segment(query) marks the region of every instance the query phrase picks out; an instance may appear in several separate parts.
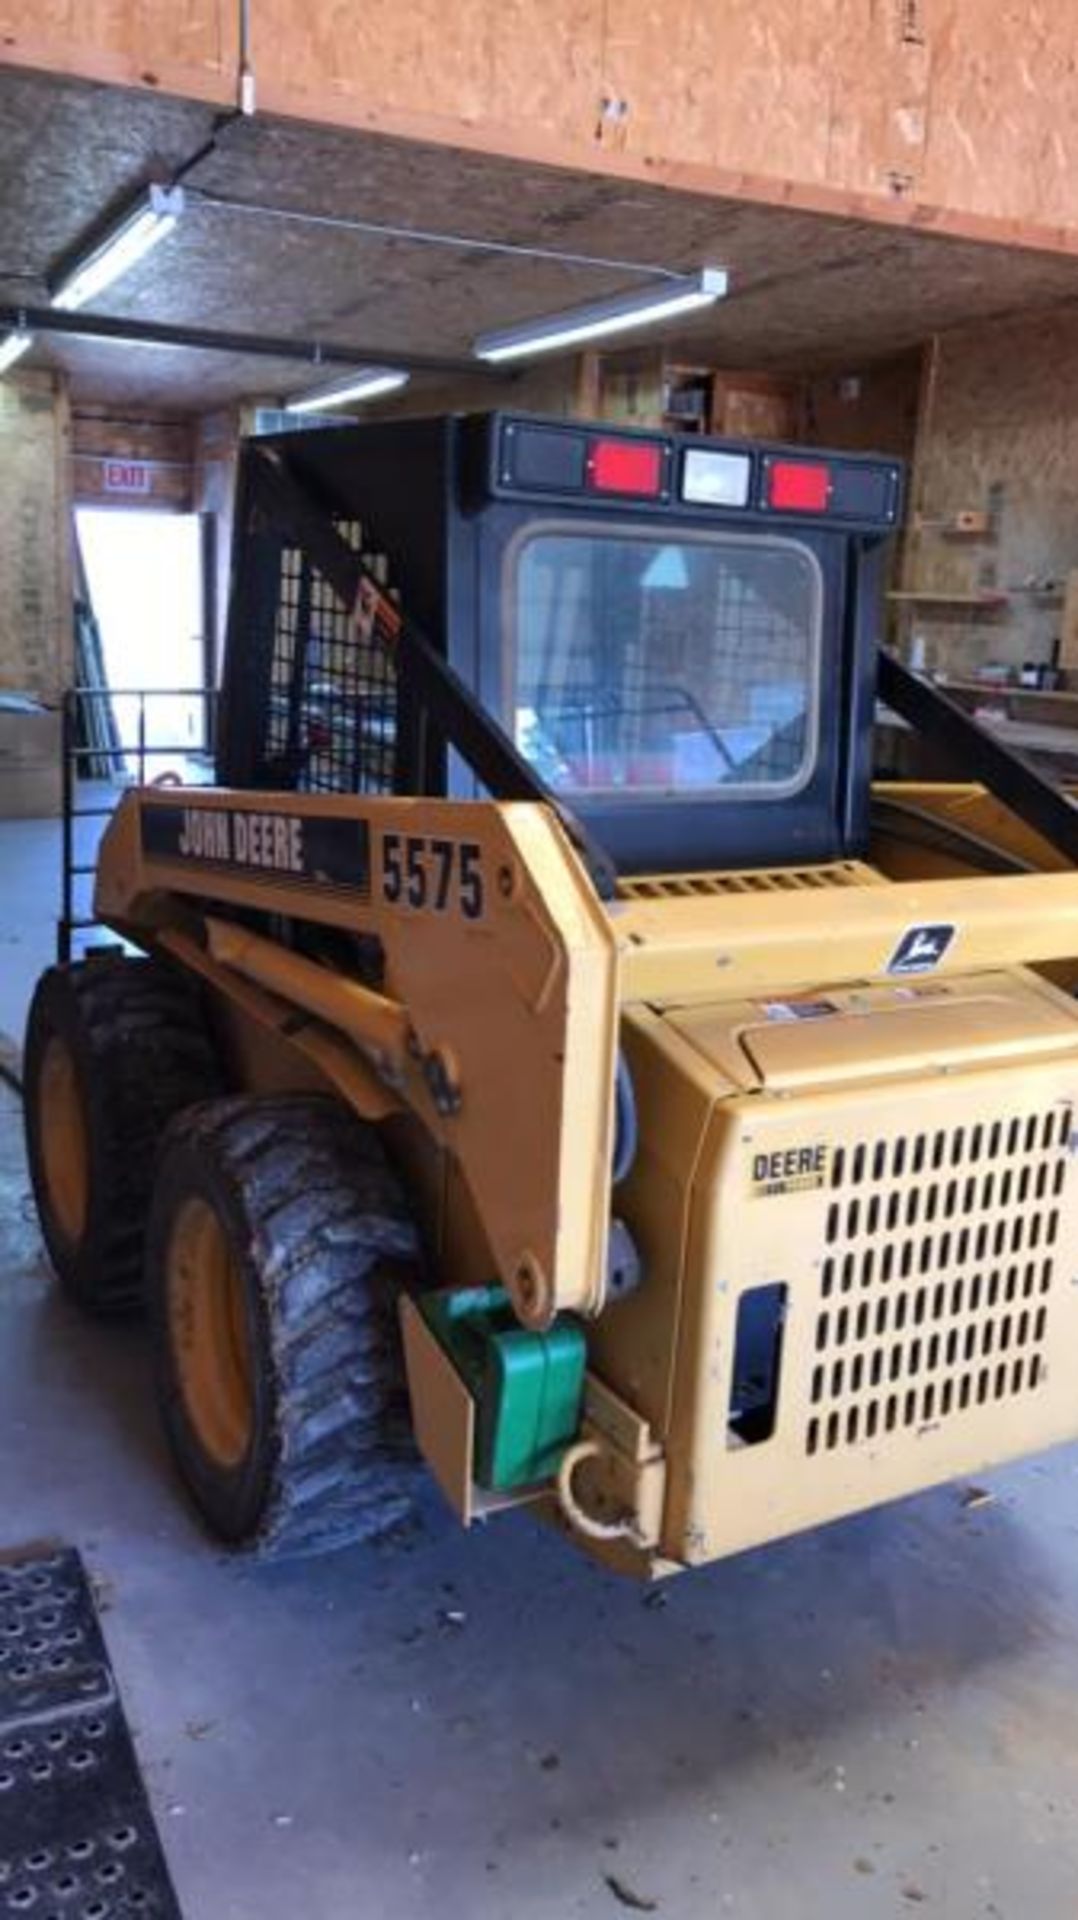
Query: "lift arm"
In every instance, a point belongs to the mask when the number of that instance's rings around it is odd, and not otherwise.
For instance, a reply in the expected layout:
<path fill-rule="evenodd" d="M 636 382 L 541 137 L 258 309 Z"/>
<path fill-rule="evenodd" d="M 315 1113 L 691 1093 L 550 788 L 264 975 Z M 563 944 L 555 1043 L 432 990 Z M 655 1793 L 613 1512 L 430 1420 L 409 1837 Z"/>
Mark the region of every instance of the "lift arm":
<path fill-rule="evenodd" d="M 1027 825 L 1066 856 L 1072 866 L 1078 866 L 1078 811 L 1066 796 L 984 728 L 941 689 L 912 672 L 891 653 L 881 649 L 879 663 L 878 695 L 902 718 L 953 762 L 958 776 L 982 784 Z"/>
<path fill-rule="evenodd" d="M 538 805 L 359 796 L 143 788 L 124 796 L 101 844 L 94 910 L 99 919 L 150 947 L 193 943 L 214 983 L 267 992 L 300 1028 L 356 1050 L 458 1162 L 484 1225 L 498 1272 L 524 1325 L 544 1328 L 560 1309 L 596 1314 L 604 1305 L 615 1122 L 615 1071 L 618 1025 L 618 954 L 614 929 L 556 816 Z M 365 937 L 381 951 L 383 977 L 376 993 L 343 965 L 321 966 L 272 937 L 280 917 Z"/>

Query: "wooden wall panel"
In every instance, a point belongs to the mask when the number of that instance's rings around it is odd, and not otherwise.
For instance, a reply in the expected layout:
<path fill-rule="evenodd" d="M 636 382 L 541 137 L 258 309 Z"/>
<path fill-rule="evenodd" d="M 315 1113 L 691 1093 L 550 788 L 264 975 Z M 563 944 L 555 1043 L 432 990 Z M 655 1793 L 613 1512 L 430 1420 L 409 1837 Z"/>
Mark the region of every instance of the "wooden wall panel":
<path fill-rule="evenodd" d="M 254 0 L 253 58 L 266 98 L 302 93 L 331 107 L 334 99 L 362 118 L 381 119 L 385 114 L 428 115 L 437 121 L 479 124 L 493 114 L 522 130 L 531 124 L 558 138 L 579 139 L 583 127 L 596 119 L 601 40 L 602 0 L 545 0 L 541 10 L 527 0 L 452 0 L 450 24 L 445 0 L 412 0 L 406 9 L 396 0 L 370 0 L 359 10 L 343 0 L 319 0 L 298 10 L 293 0 Z"/>
<path fill-rule="evenodd" d="M 66 397 L 61 384 L 46 374 L 23 373 L 0 382 L 0 472 L 4 477 L 0 506 L 0 685 L 52 697 L 69 681 L 72 645 L 68 455 L 69 420 Z"/>
<path fill-rule="evenodd" d="M 151 86 L 162 85 L 216 95 L 233 90 L 238 41 L 238 8 L 226 0 L 69 0 L 0 0 L 0 52 L 23 62 L 98 77 L 122 79 Z"/>
<path fill-rule="evenodd" d="M 830 185 L 846 192 L 879 194 L 896 206 L 916 196 L 926 137 L 931 65 L 929 46 L 905 0 L 883 0 L 883 4 L 865 5 L 853 0 L 844 9 L 838 32 L 822 56 L 832 75 L 828 141 L 827 177 Z"/>
<path fill-rule="evenodd" d="M 961 675 L 987 659 L 1012 663 L 1046 659 L 1062 622 L 1062 583 L 1078 563 L 1078 360 L 1078 315 L 1066 313 L 941 336 L 920 430 L 915 495 L 925 526 L 910 537 L 902 586 L 960 594 L 997 588 L 1010 596 L 999 614 L 964 617 L 940 607 L 922 607 L 903 617 L 925 637 L 931 661 Z M 952 538 L 937 525 L 965 509 L 985 510 L 999 488 L 998 535 L 993 539 Z"/>
<path fill-rule="evenodd" d="M 783 0 L 764 8 L 755 0 L 726 0 L 720 5 L 670 5 L 661 0 L 609 0 L 602 79 L 604 94 L 624 106 L 624 119 L 608 123 L 603 144 L 634 154 L 821 182 L 826 181 L 832 74 L 828 51 L 842 30 L 848 0 Z"/>
<path fill-rule="evenodd" d="M 250 0 L 253 59 L 262 109 L 711 192 L 1078 251 L 1077 0 L 669 0 L 408 0 L 366 0 L 361 8 L 342 0 Z M 0 58 L 230 102 L 236 94 L 238 0 L 0 0 Z"/>
<path fill-rule="evenodd" d="M 815 445 L 851 451 L 885 453 L 911 462 L 914 453 L 922 378 L 922 353 L 918 350 L 870 366 L 853 378 L 829 376 L 806 382 L 803 406 L 803 437 Z"/>
<path fill-rule="evenodd" d="M 603 0 L 545 0 L 538 10 L 534 0 L 492 0 L 492 63 L 485 112 L 517 126 L 533 126 L 585 150 L 598 143 L 602 84 Z M 535 31 L 538 12 L 542 31 Z"/>
<path fill-rule="evenodd" d="M 73 410 L 71 443 L 73 496 L 76 504 L 190 510 L 193 502 L 194 448 L 191 422 L 162 416 L 119 414 L 107 407 L 78 405 Z M 138 463 L 145 467 L 149 484 L 147 492 L 134 494 L 118 491 L 107 483 L 106 468 L 109 462 Z"/>
<path fill-rule="evenodd" d="M 917 187 L 924 199 L 998 217 L 1078 226 L 1078 81 L 1075 64 L 1078 18 L 1070 0 L 931 0 L 931 99 L 925 162 Z"/>
<path fill-rule="evenodd" d="M 489 96 L 491 69 L 489 0 L 455 0 L 453 32 L 446 32 L 446 8 L 436 0 L 411 0 L 405 9 L 392 0 L 368 0 L 358 9 L 346 0 L 323 0 L 297 8 L 294 0 L 257 0 L 253 16 L 252 54 L 261 85 L 271 94 L 285 89 L 316 99 L 323 96 L 330 115 L 335 101 L 350 100 L 362 110 L 377 103 L 380 112 L 428 110 L 441 99 L 455 116 L 475 120 L 482 116 Z"/>

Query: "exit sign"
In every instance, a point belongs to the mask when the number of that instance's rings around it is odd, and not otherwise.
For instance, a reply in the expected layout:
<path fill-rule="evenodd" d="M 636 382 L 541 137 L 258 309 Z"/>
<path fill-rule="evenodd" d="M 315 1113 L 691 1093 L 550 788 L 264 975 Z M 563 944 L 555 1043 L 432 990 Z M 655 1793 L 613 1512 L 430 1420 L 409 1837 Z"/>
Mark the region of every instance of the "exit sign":
<path fill-rule="evenodd" d="M 106 492 L 133 495 L 148 495 L 152 489 L 151 469 L 145 462 L 108 459 L 103 460 L 103 485 Z"/>

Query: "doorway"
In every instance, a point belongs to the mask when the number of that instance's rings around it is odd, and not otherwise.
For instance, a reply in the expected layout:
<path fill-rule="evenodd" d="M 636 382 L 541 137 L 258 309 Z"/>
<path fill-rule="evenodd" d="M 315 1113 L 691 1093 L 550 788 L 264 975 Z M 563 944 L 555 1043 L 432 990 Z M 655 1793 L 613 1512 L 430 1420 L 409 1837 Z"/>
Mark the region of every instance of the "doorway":
<path fill-rule="evenodd" d="M 199 514 L 80 506 L 76 511 L 77 536 L 90 600 L 100 633 L 105 680 L 128 775 L 153 779 L 167 772 L 187 779 L 200 777 L 191 764 L 208 750 L 208 702 L 205 696 L 207 653 L 204 622 L 203 542 Z"/>

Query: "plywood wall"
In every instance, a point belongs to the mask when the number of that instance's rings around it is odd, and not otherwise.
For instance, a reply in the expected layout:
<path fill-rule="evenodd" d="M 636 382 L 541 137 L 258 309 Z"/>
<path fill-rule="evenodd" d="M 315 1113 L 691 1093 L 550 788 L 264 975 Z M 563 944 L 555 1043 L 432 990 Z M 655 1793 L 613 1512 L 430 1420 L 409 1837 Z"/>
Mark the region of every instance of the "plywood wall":
<path fill-rule="evenodd" d="M 408 0 L 368 0 L 359 8 L 333 0 L 250 0 L 251 52 L 261 106 L 268 110 L 740 196 L 1078 250 L 1078 116 L 1074 112 L 1078 0 L 724 0 Z M 237 90 L 239 0 L 0 0 L 0 58 L 232 103 Z"/>
<path fill-rule="evenodd" d="M 44 69 L 84 74 L 88 77 L 187 93 L 197 97 L 226 98 L 234 88 L 238 48 L 238 7 L 227 0 L 0 0 L 0 55 L 8 60 Z"/>
<path fill-rule="evenodd" d="M 922 386 L 922 353 L 918 350 L 869 366 L 854 378 L 830 376 L 811 380 L 805 384 L 803 407 L 803 437 L 815 445 L 857 452 L 882 452 L 911 462 L 914 454 Z"/>
<path fill-rule="evenodd" d="M 3 477 L 0 505 L 0 685 L 52 699 L 70 679 L 72 651 L 71 581 L 70 563 L 69 422 L 65 392 L 47 375 L 26 373 L 0 382 L 0 473 Z"/>
<path fill-rule="evenodd" d="M 1061 593 L 1068 571 L 1078 567 L 1078 314 L 1070 313 L 945 335 L 938 342 L 934 374 L 926 385 L 914 503 L 923 526 L 909 538 L 902 585 L 952 594 L 999 590 L 1008 596 L 999 612 L 959 614 L 925 606 L 902 616 L 925 637 L 930 663 L 961 675 L 987 659 L 1011 663 L 1047 658 L 1062 621 Z M 998 501 L 997 527 L 987 539 L 956 536 L 943 525 L 963 510 L 985 511 Z"/>

